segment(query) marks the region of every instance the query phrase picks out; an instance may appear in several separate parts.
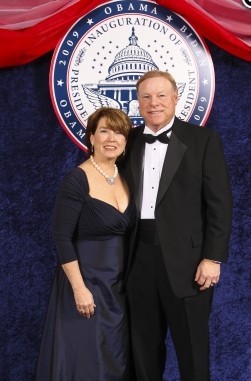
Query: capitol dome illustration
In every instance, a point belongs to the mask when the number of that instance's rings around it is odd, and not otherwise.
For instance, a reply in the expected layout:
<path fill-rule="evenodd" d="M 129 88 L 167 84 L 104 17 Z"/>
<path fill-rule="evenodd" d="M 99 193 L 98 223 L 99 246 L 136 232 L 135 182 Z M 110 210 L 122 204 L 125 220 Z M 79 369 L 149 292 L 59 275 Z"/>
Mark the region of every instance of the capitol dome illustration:
<path fill-rule="evenodd" d="M 132 26 L 132 32 L 129 38 L 129 45 L 119 51 L 116 55 L 108 69 L 108 74 L 106 78 L 95 84 L 82 84 L 83 91 L 89 102 L 93 105 L 95 109 L 104 106 L 119 108 L 128 114 L 128 116 L 135 118 L 140 118 L 138 107 L 136 88 L 136 81 L 147 71 L 158 70 L 158 66 L 154 63 L 150 54 L 138 45 L 138 39 L 135 33 L 135 28 Z"/>
<path fill-rule="evenodd" d="M 158 69 L 157 65 L 153 62 L 151 55 L 137 44 L 138 39 L 135 34 L 135 29 L 133 26 L 131 35 L 129 38 L 129 45 L 120 51 L 115 57 L 114 61 L 108 70 L 109 74 L 105 80 L 136 80 L 140 78 L 146 71 L 154 70 Z"/>

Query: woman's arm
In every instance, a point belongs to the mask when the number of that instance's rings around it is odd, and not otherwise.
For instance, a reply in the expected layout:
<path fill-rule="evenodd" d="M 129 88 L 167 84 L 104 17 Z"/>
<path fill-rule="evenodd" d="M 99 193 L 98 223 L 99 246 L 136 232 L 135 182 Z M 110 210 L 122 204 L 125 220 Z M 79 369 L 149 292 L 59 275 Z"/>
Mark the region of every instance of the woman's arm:
<path fill-rule="evenodd" d="M 83 277 L 80 271 L 77 255 L 73 242 L 73 238 L 83 206 L 85 193 L 87 191 L 82 176 L 81 178 L 75 170 L 66 175 L 60 187 L 56 200 L 53 219 L 53 236 L 60 262 L 65 273 L 72 287 L 72 288 L 77 309 L 80 314 L 88 318 L 94 314 L 94 308 L 95 306 L 92 294 L 85 285 Z"/>
<path fill-rule="evenodd" d="M 94 313 L 94 309 L 95 305 L 92 293 L 89 290 L 85 285 L 83 278 L 80 271 L 78 262 L 76 259 L 75 261 L 63 264 L 62 263 L 62 267 L 72 287 L 73 292 L 76 305 L 78 312 L 85 317 L 90 318 Z"/>

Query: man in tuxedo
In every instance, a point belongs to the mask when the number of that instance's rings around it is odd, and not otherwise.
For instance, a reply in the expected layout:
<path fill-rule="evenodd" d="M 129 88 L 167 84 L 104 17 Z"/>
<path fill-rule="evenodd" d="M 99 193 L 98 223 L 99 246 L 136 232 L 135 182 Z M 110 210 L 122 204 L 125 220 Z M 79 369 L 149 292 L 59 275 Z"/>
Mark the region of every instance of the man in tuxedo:
<path fill-rule="evenodd" d="M 182 121 L 175 116 L 178 94 L 176 83 L 170 74 L 159 71 L 151 71 L 144 74 L 137 82 L 137 90 L 140 113 L 146 125 L 134 129 L 131 143 L 126 160 L 126 165 L 137 206 L 139 219 L 132 237 L 127 284 L 131 322 L 133 352 L 137 381 L 161 381 L 164 371 L 166 356 L 165 338 L 169 328 L 176 351 L 182 381 L 209 381 L 209 348 L 208 325 L 213 293 L 213 287 L 219 282 L 221 262 L 226 261 L 231 224 L 232 198 L 224 157 L 219 137 L 215 131 Z"/>

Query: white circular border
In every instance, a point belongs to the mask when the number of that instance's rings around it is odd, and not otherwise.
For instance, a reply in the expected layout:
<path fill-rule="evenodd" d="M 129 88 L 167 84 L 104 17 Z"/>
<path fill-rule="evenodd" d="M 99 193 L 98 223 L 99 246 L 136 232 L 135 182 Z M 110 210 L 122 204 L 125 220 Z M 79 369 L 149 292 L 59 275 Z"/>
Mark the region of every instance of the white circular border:
<path fill-rule="evenodd" d="M 149 23 L 167 25 L 171 32 L 170 36 L 174 39 L 184 37 L 183 44 L 186 38 L 188 43 L 184 52 L 184 59 L 188 63 L 193 59 L 193 70 L 197 65 L 197 71 L 192 80 L 197 83 L 196 103 L 191 103 L 189 113 L 183 117 L 181 113 L 184 109 L 179 110 L 181 99 L 178 104 L 176 116 L 195 124 L 204 125 L 210 113 L 213 101 L 215 86 L 213 63 L 207 47 L 204 42 L 190 25 L 181 16 L 150 1 L 116 1 L 116 0 L 98 6 L 75 22 L 59 43 L 55 50 L 51 64 L 50 75 L 50 91 L 54 109 L 63 128 L 70 137 L 81 149 L 86 150 L 84 142 L 85 128 L 85 123 L 91 112 L 96 109 L 90 110 L 86 114 L 85 122 L 82 121 L 74 105 L 74 101 L 69 95 L 69 72 L 73 69 L 75 60 L 82 48 L 81 44 L 85 38 L 96 30 L 101 25 L 111 20 L 115 20 L 124 17 L 132 18 L 142 17 L 142 14 L 146 17 L 151 17 Z M 141 11 L 151 7 L 152 14 L 149 16 L 147 12 L 143 13 L 139 13 L 139 9 L 129 12 L 121 13 L 114 14 L 117 6 L 117 10 L 121 7 L 141 7 Z M 139 36 L 139 46 L 148 52 L 146 45 L 152 38 L 142 40 L 142 35 L 143 31 L 137 25 L 135 34 Z M 129 28 L 127 28 L 126 35 L 126 45 L 124 37 L 123 47 L 119 45 L 119 52 L 128 45 L 128 34 Z M 166 70 L 154 58 L 153 60 L 158 66 L 160 70 Z M 167 70 L 174 75 L 178 84 L 180 79 L 174 74 L 175 70 Z M 137 120 L 139 125 L 143 120 L 131 118 L 133 123 Z M 178 32 L 176 23 L 180 22 L 182 26 Z M 108 14 L 107 18 L 101 18 L 100 15 Z M 161 14 L 161 18 L 156 16 L 156 13 Z M 187 93 L 186 102 L 188 102 L 188 97 L 189 93 Z M 120 32 L 119 39 L 123 39 Z M 95 24 L 92 20 L 96 17 Z M 174 27 L 172 21 L 176 22 Z M 86 69 L 86 62 L 83 63 Z M 109 11 L 113 15 L 108 15 Z M 188 86 L 193 86 L 191 82 Z M 89 69 L 88 74 L 92 72 Z"/>
<path fill-rule="evenodd" d="M 247 4 L 245 0 L 242 0 L 242 1 L 244 5 L 245 6 L 250 9 L 251 9 L 251 5 Z"/>

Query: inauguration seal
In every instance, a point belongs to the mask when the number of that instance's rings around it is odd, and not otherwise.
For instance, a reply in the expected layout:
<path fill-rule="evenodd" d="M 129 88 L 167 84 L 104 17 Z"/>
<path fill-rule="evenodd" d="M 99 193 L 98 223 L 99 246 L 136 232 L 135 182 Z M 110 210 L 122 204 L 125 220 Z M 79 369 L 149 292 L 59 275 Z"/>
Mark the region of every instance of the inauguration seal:
<path fill-rule="evenodd" d="M 173 75 L 178 85 L 179 99 L 176 111 L 176 116 L 181 119 L 199 125 L 204 125 L 209 115 L 213 102 L 215 83 L 213 63 L 207 47 L 203 40 L 186 20 L 177 14 L 151 1 L 125 1 L 121 0 L 104 3 L 83 16 L 71 27 L 55 49 L 50 68 L 50 92 L 54 109 L 61 124 L 65 131 L 81 149 L 86 150 L 85 141 L 85 130 L 88 116 L 97 109 L 103 106 L 118 108 L 127 113 L 135 127 L 144 122 L 139 113 L 136 89 L 136 81 L 148 70 L 160 70 L 168 72 Z"/>

